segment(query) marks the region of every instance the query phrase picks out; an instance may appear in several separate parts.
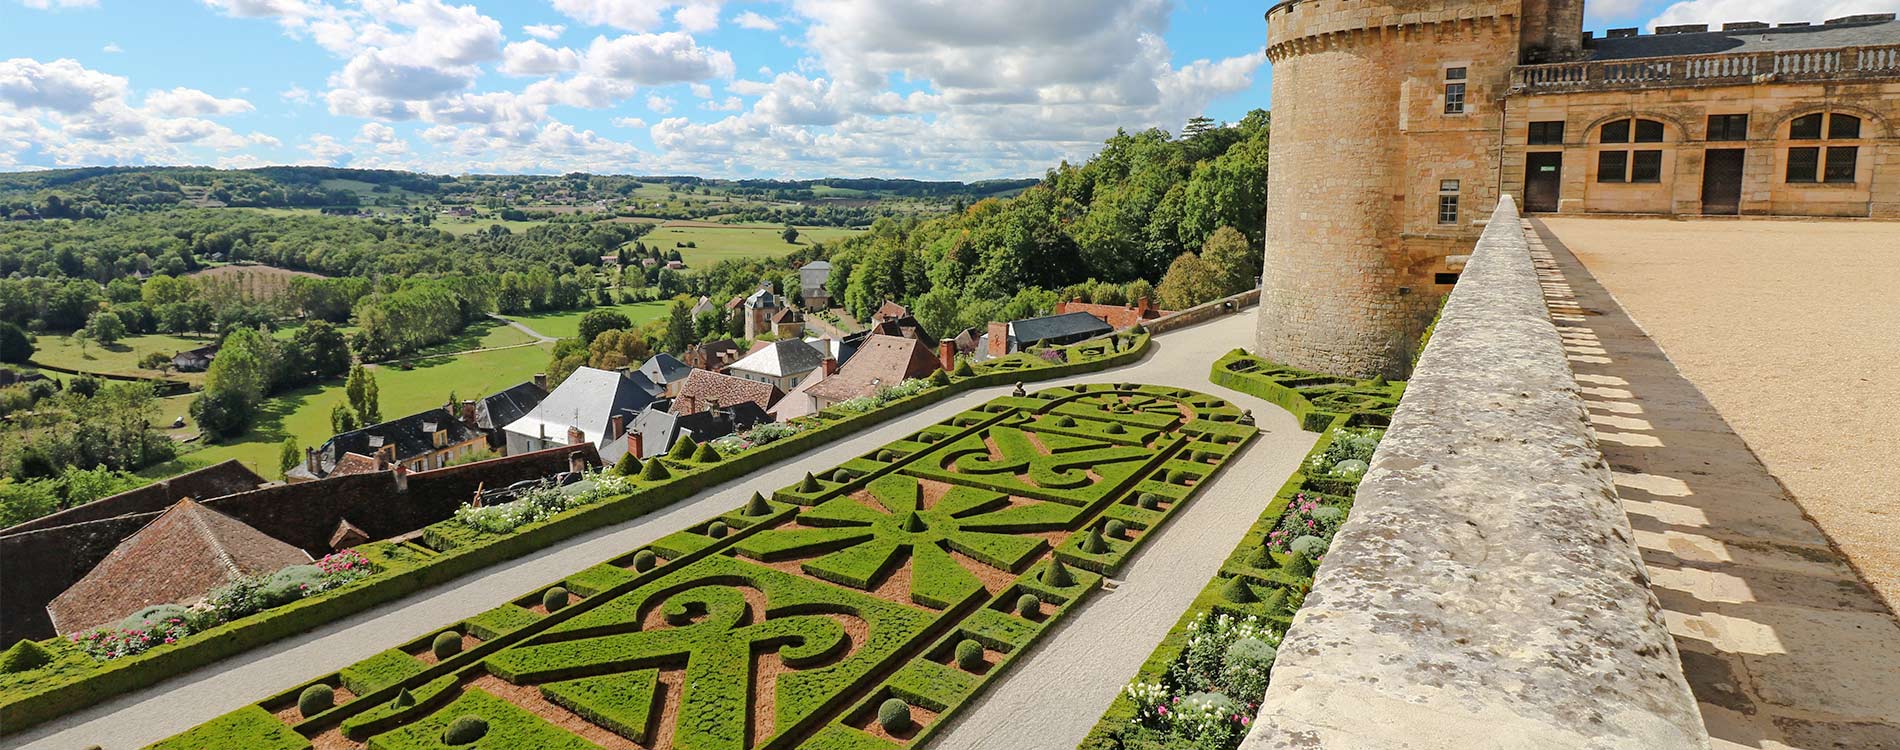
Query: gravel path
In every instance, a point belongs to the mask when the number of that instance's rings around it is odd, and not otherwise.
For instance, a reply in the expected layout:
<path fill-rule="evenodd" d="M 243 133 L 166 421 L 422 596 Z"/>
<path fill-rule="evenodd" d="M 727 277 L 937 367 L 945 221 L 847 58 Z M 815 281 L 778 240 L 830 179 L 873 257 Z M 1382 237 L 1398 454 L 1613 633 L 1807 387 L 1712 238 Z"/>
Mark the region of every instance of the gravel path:
<path fill-rule="evenodd" d="M 1099 374 L 1035 385 L 1039 388 L 1069 382 L 1138 382 L 1177 386 L 1219 394 L 1253 411 L 1265 433 L 1190 505 L 1138 556 L 1120 590 L 1098 596 L 1049 636 L 1027 662 L 1018 665 L 940 741 L 939 747 L 999 746 L 986 740 L 1034 709 L 1039 730 L 1030 738 L 1018 731 L 1005 746 L 1072 748 L 1224 558 L 1269 496 L 1309 448 L 1315 436 L 1299 432 L 1290 415 L 1259 400 L 1215 387 L 1206 378 L 1212 360 L 1253 340 L 1253 315 L 1241 314 L 1157 336 L 1150 355 L 1137 364 Z M 537 555 L 506 562 L 297 637 L 282 640 L 7 738 L 8 745 L 36 750 L 63 750 L 97 744 L 109 750 L 138 748 L 452 622 L 497 606 L 524 592 L 742 504 L 751 491 L 789 485 L 814 466 L 831 466 L 1010 390 L 1002 386 L 966 393 L 811 453 L 780 462 L 744 481 L 728 483 L 639 519 L 572 538 Z"/>
<path fill-rule="evenodd" d="M 556 338 L 545 335 L 530 327 L 518 321 L 504 317 L 490 312 L 489 317 L 502 322 L 536 339 L 536 343 L 542 343 L 555 342 Z"/>
<path fill-rule="evenodd" d="M 1900 602 L 1900 516 L 1893 504 L 1900 477 L 1900 316 L 1900 223 L 1778 220 L 1716 221 L 1550 219 L 1544 221 L 1712 404 L 1892 608 Z"/>

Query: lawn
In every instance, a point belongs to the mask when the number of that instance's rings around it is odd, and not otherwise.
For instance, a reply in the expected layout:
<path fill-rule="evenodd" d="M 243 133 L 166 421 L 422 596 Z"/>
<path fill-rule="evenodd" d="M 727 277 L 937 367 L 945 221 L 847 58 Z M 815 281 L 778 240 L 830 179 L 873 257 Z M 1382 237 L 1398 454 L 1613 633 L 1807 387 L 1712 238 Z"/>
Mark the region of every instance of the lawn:
<path fill-rule="evenodd" d="M 487 229 L 490 225 L 499 225 L 514 233 L 523 233 L 528 230 L 546 223 L 542 221 L 511 221 L 488 216 L 479 216 L 466 219 L 438 215 L 432 219 L 431 228 L 445 231 L 458 237 Z"/>
<path fill-rule="evenodd" d="M 445 404 L 452 392 L 458 399 L 478 398 L 531 379 L 535 373 L 546 371 L 549 353 L 545 346 L 531 346 L 413 362 L 413 369 L 372 365 L 379 385 L 381 412 L 387 420 Z M 150 468 L 140 474 L 153 478 L 168 476 L 234 458 L 269 478 L 280 477 L 277 464 L 281 444 L 286 436 L 294 436 L 302 447 L 319 446 L 332 435 L 328 417 L 334 405 L 345 402 L 343 383 L 339 380 L 319 386 L 310 386 L 273 397 L 263 404 L 256 424 L 241 442 L 204 446 L 173 461 Z M 187 413 L 192 395 L 161 399 L 164 423 Z"/>
<path fill-rule="evenodd" d="M 596 310 L 611 310 L 625 315 L 636 325 L 665 316 L 671 303 L 663 301 L 650 301 L 571 311 L 514 314 L 505 317 L 523 324 L 549 337 L 568 338 L 577 336 L 581 319 L 589 312 Z"/>
<path fill-rule="evenodd" d="M 659 248 L 663 252 L 678 249 L 689 267 L 734 258 L 782 256 L 815 242 L 833 242 L 859 234 L 860 230 L 826 227 L 800 227 L 798 245 L 785 243 L 781 236 L 783 225 L 718 225 L 678 226 L 679 222 L 669 222 L 668 226 L 658 228 L 640 239 L 646 246 Z M 696 248 L 676 248 L 676 243 L 695 242 Z"/>
<path fill-rule="evenodd" d="M 32 361 L 37 364 L 105 374 L 173 378 L 196 383 L 202 381 L 204 373 L 168 373 L 138 368 L 138 361 L 151 352 L 162 352 L 167 356 L 211 343 L 211 338 L 191 338 L 158 334 L 129 336 L 109 346 L 68 336 L 42 334 L 34 342 L 37 349 Z"/>

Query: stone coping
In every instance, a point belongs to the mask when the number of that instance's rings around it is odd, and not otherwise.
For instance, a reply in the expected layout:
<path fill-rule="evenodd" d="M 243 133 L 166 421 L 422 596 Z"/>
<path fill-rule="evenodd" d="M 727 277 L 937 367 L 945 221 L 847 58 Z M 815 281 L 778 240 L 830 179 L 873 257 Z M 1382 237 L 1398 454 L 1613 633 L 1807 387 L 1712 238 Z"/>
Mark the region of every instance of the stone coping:
<path fill-rule="evenodd" d="M 1550 320 L 1515 204 L 1503 197 L 1451 296 L 1343 525 L 1281 649 L 1258 717 L 1242 749 L 1295 748 L 1708 748 L 1709 740 L 1595 438 L 1557 330 Z"/>

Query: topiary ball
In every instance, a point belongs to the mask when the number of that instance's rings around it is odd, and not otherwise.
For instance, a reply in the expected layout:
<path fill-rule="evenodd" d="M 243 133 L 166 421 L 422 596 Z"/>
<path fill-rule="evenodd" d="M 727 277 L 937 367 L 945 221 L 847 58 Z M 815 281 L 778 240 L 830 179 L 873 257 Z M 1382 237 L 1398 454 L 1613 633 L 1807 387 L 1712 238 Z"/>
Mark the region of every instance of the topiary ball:
<path fill-rule="evenodd" d="M 894 461 L 896 457 L 894 451 L 887 449 L 879 451 L 876 455 L 876 460 L 884 462 L 889 462 Z"/>
<path fill-rule="evenodd" d="M 325 684 L 315 684 L 304 689 L 299 695 L 297 703 L 299 712 L 304 718 L 308 718 L 331 708 L 335 705 L 334 689 Z"/>
<path fill-rule="evenodd" d="M 452 721 L 444 731 L 442 741 L 449 745 L 465 745 L 473 743 L 485 736 L 489 728 L 488 723 L 480 717 L 471 714 L 459 717 Z"/>
<path fill-rule="evenodd" d="M 1119 539 L 1123 539 L 1127 538 L 1127 533 L 1126 524 L 1122 521 L 1118 519 L 1110 519 L 1105 526 L 1106 536 L 1110 538 Z"/>
<path fill-rule="evenodd" d="M 909 704 L 899 698 L 891 698 L 884 701 L 878 708 L 877 717 L 879 723 L 887 732 L 898 733 L 909 729 L 912 723 Z"/>
<path fill-rule="evenodd" d="M 564 587 L 556 586 L 545 591 L 542 597 L 542 604 L 545 610 L 550 613 L 558 611 L 568 605 L 570 598 L 569 592 Z"/>
<path fill-rule="evenodd" d="M 986 652 L 981 643 L 973 639 L 964 639 L 955 647 L 955 655 L 956 663 L 962 668 L 968 671 L 975 672 L 983 668 L 986 663 Z"/>
<path fill-rule="evenodd" d="M 1151 510 L 1155 510 L 1159 508 L 1160 498 L 1157 494 L 1150 492 L 1144 492 L 1139 495 L 1138 500 L 1140 507 Z"/>
<path fill-rule="evenodd" d="M 706 531 L 706 535 L 712 538 L 717 539 L 724 538 L 728 532 L 728 527 L 724 522 L 716 521 L 708 525 Z"/>
<path fill-rule="evenodd" d="M 832 475 L 833 481 L 842 483 L 849 482 L 855 478 L 855 474 L 850 469 L 836 469 Z"/>
<path fill-rule="evenodd" d="M 431 650 L 438 660 L 446 659 L 461 652 L 462 648 L 462 636 L 453 630 L 440 633 L 434 637 L 431 646 Z"/>
<path fill-rule="evenodd" d="M 636 552 L 633 558 L 633 566 L 636 572 L 645 572 L 651 570 L 657 563 L 657 556 L 650 550 L 643 549 Z"/>
<path fill-rule="evenodd" d="M 1055 421 L 1055 425 L 1059 427 L 1070 428 L 1076 426 L 1076 421 L 1071 417 L 1065 415 L 1058 417 Z"/>
<path fill-rule="evenodd" d="M 1027 618 L 1033 618 L 1041 612 L 1041 600 L 1033 594 L 1024 593 L 1017 599 L 1015 610 L 1018 615 Z"/>
<path fill-rule="evenodd" d="M 1117 435 L 1124 434 L 1127 430 L 1119 423 L 1110 422 L 1104 429 L 1104 432 L 1108 434 L 1113 434 Z"/>

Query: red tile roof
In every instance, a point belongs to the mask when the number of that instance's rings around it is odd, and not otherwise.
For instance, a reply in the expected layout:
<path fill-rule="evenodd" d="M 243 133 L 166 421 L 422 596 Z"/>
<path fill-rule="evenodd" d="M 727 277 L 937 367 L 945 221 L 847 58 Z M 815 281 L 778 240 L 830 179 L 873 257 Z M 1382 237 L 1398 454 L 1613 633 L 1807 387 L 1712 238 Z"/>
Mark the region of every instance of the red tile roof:
<path fill-rule="evenodd" d="M 743 401 L 754 402 L 763 411 L 783 395 L 774 385 L 704 370 L 694 370 L 682 383 L 678 393 L 674 398 L 670 412 L 676 415 L 688 414 L 706 410 L 715 401 L 722 407 L 728 407 Z"/>
<path fill-rule="evenodd" d="M 1058 315 L 1079 312 L 1085 312 L 1102 319 L 1116 330 L 1130 328 L 1142 322 L 1160 317 L 1168 312 L 1144 305 L 1128 306 L 1085 303 L 1076 301 L 1058 303 L 1053 314 Z"/>
<path fill-rule="evenodd" d="M 54 599 L 45 607 L 57 632 L 66 634 L 111 624 L 147 606 L 169 603 L 189 604 L 198 600 L 212 589 L 241 577 L 269 574 L 288 566 L 311 562 L 306 552 L 269 536 L 237 520 L 185 498 L 122 542 L 85 576 Z"/>
<path fill-rule="evenodd" d="M 832 403 L 874 394 L 878 388 L 896 385 L 906 379 L 926 376 L 938 368 L 938 360 L 931 346 L 919 340 L 873 333 L 865 340 L 851 357 L 837 372 L 806 388 L 812 396 Z"/>

